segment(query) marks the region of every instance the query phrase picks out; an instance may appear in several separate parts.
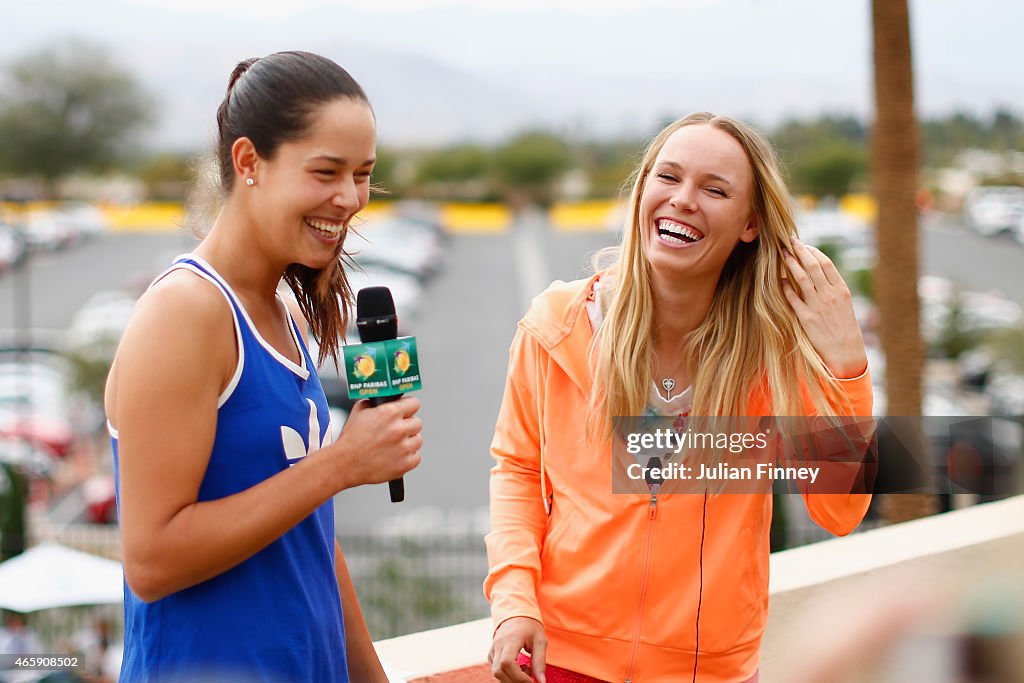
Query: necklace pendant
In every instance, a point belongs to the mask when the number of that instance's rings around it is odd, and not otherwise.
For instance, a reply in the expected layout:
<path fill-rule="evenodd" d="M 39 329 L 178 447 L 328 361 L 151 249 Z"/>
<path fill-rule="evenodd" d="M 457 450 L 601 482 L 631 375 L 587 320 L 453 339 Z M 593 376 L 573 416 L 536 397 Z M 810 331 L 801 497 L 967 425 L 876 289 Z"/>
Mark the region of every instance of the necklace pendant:
<path fill-rule="evenodd" d="M 670 394 L 676 384 L 675 380 L 670 377 L 665 377 L 661 382 L 662 386 L 666 392 Z"/>

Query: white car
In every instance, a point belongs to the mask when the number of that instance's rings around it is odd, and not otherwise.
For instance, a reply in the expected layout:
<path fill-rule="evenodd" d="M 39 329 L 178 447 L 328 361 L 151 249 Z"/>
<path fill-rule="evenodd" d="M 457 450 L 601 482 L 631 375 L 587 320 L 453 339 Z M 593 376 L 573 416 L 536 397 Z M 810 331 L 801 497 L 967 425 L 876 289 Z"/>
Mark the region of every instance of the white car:
<path fill-rule="evenodd" d="M 873 253 L 875 249 L 874 231 L 866 221 L 854 215 L 835 209 L 825 209 L 798 212 L 794 218 L 802 241 L 813 246 L 832 245 L 844 250 L 849 249 L 866 250 Z"/>
<path fill-rule="evenodd" d="M 1012 231 L 1012 235 L 1019 244 L 1024 245 L 1024 211 L 1022 211 L 1015 226 Z"/>
<path fill-rule="evenodd" d="M 1009 416 L 1024 416 L 1024 375 L 1007 372 L 1006 374 L 998 374 L 990 379 L 985 391 L 991 402 L 991 411 L 992 415 Z"/>
<path fill-rule="evenodd" d="M 990 186 L 975 188 L 969 195 L 965 202 L 964 213 L 968 226 L 977 233 L 988 236 L 1014 231 L 1024 217 L 1024 188 L 1015 186 Z"/>
<path fill-rule="evenodd" d="M 131 319 L 136 301 L 134 297 L 118 290 L 104 290 L 93 294 L 86 303 L 73 317 L 65 337 L 65 344 L 71 349 L 80 349 L 96 344 L 109 344 L 116 345 Z"/>
<path fill-rule="evenodd" d="M 400 334 L 408 328 L 420 306 L 423 293 L 423 288 L 415 277 L 390 270 L 368 268 L 364 271 L 354 270 L 347 270 L 347 276 L 354 295 L 361 289 L 372 286 L 384 286 L 390 289 L 394 300 L 399 323 Z M 353 317 L 350 337 L 358 338 Z"/>
<path fill-rule="evenodd" d="M 0 272 L 17 264 L 24 256 L 26 249 L 24 242 L 13 228 L 7 225 L 0 223 Z"/>
<path fill-rule="evenodd" d="M 372 269 L 377 266 L 409 274 L 423 280 L 438 270 L 443 250 L 437 232 L 426 223 L 402 219 L 385 219 L 378 221 L 372 221 L 358 228 L 359 235 L 347 238 L 345 245 L 346 251 L 352 252 L 354 261 L 365 268 Z"/>
<path fill-rule="evenodd" d="M 23 235 L 29 249 L 55 251 L 71 244 L 78 238 L 78 232 L 73 222 L 57 211 L 34 211 L 27 214 L 21 227 Z"/>
<path fill-rule="evenodd" d="M 947 325 L 952 306 L 956 303 L 961 309 L 961 324 L 965 331 L 982 331 L 1016 326 L 1024 320 L 1024 309 L 1016 302 L 997 291 L 980 292 L 960 291 L 954 283 L 948 279 L 936 276 L 920 276 L 918 290 L 921 303 L 921 315 L 922 333 L 926 341 L 933 342 L 939 338 Z"/>
<path fill-rule="evenodd" d="M 94 238 L 103 234 L 109 230 L 109 221 L 100 209 L 93 205 L 82 202 L 68 202 L 61 205 L 57 213 L 73 225 L 79 235 L 84 238 Z"/>

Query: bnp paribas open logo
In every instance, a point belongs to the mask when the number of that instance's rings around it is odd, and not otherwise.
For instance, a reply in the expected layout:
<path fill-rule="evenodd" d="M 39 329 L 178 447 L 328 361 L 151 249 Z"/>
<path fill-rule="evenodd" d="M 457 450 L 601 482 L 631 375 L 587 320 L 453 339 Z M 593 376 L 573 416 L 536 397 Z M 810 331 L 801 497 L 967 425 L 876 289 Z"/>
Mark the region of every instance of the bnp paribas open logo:
<path fill-rule="evenodd" d="M 410 346 L 408 342 L 404 342 L 401 347 L 394 351 L 393 358 L 393 377 L 400 377 L 405 375 L 410 371 L 412 363 L 410 352 Z"/>
<path fill-rule="evenodd" d="M 361 383 L 377 381 L 387 381 L 387 374 L 385 368 L 378 366 L 377 359 L 377 349 L 373 347 L 367 346 L 357 355 L 353 359 L 351 370 L 352 380 L 357 383 Z"/>
<path fill-rule="evenodd" d="M 421 385 L 416 337 L 402 337 L 397 339 L 375 342 L 348 345 L 344 347 L 344 357 L 347 376 L 349 380 L 349 397 L 354 399 L 392 396 L 420 389 Z"/>

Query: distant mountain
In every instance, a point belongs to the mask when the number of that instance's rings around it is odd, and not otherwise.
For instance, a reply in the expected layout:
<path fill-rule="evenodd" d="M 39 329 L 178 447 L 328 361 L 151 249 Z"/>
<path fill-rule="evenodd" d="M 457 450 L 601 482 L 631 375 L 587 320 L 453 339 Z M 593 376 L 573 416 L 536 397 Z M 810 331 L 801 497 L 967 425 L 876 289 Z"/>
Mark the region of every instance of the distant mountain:
<path fill-rule="evenodd" d="M 366 90 L 377 114 L 380 143 L 387 145 L 429 145 L 467 139 L 487 141 L 499 139 L 515 131 L 547 119 L 557 119 L 557 112 L 544 112 L 536 101 L 513 87 L 499 86 L 479 76 L 425 57 L 360 47 L 352 50 L 319 50 L 345 67 Z M 158 125 L 146 146 L 167 146 L 189 150 L 199 148 L 213 139 L 215 110 L 223 96 L 227 76 L 238 55 L 217 54 L 205 59 L 193 53 L 187 63 L 152 53 L 146 55 L 147 68 L 140 72 L 145 84 L 160 100 Z M 199 70 L 198 64 L 213 65 Z M 215 46 L 210 52 L 220 52 Z"/>
<path fill-rule="evenodd" d="M 576 137 L 641 136 L 655 132 L 665 121 L 699 109 L 725 114 L 768 128 L 789 116 L 815 116 L 826 110 L 870 117 L 867 74 L 855 75 L 855 83 L 781 71 L 774 73 L 751 70 L 706 74 L 682 70 L 668 77 L 577 72 L 562 64 L 483 74 L 420 55 L 367 46 L 312 41 L 304 48 L 329 56 L 348 69 L 367 91 L 377 114 L 380 144 L 428 146 L 463 140 L 492 142 L 526 128 L 540 127 Z M 131 67 L 159 102 L 157 124 L 143 142 L 147 148 L 201 149 L 213 140 L 214 113 L 224 93 L 227 76 L 237 59 L 282 49 L 275 41 L 252 41 L 245 53 L 212 37 L 194 41 L 184 58 L 178 43 L 159 42 L 132 54 Z M 991 101 L 993 92 L 1004 93 L 1006 104 L 1024 106 L 1019 94 L 992 82 L 965 82 L 923 70 L 934 82 L 945 86 L 923 94 L 922 112 L 949 111 L 963 107 L 964 95 L 974 102 Z"/>
<path fill-rule="evenodd" d="M 544 113 L 536 101 L 518 88 L 518 84 L 497 83 L 425 57 L 378 51 L 361 51 L 346 60 L 345 66 L 362 84 L 373 104 L 377 115 L 381 142 L 385 144 L 429 144 L 463 139 L 494 140 L 544 119 Z"/>

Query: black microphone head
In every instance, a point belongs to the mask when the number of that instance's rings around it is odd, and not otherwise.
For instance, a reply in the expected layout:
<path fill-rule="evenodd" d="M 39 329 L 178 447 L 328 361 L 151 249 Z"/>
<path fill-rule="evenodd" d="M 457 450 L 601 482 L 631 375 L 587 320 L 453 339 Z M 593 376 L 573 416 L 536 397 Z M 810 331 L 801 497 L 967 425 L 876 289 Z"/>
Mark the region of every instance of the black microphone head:
<path fill-rule="evenodd" d="M 398 330 L 396 310 L 391 292 L 386 286 L 373 286 L 360 289 L 357 294 L 356 309 L 357 318 L 356 323 L 361 342 L 381 341 L 396 338 Z"/>

